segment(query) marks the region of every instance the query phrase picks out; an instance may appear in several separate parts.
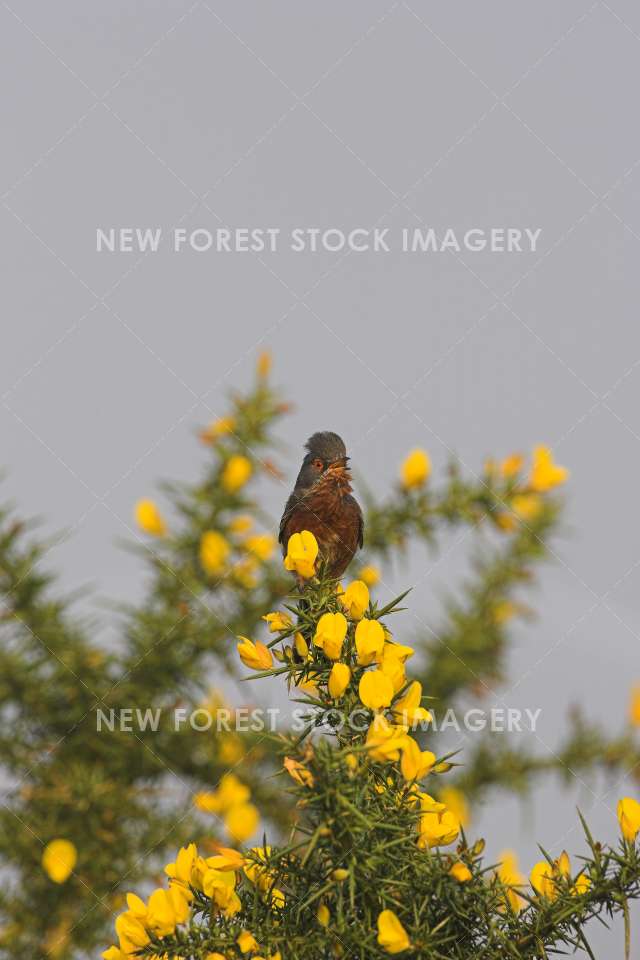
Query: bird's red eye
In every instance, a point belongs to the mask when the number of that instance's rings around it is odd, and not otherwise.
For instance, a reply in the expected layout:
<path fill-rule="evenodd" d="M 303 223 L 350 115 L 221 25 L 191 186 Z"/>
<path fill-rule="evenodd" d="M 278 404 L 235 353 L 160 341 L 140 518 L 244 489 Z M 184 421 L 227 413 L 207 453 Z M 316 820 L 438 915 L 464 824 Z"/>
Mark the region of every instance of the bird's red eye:
<path fill-rule="evenodd" d="M 322 460 L 320 459 L 314 459 L 313 464 L 314 468 L 319 471 L 322 471 L 324 464 Z"/>

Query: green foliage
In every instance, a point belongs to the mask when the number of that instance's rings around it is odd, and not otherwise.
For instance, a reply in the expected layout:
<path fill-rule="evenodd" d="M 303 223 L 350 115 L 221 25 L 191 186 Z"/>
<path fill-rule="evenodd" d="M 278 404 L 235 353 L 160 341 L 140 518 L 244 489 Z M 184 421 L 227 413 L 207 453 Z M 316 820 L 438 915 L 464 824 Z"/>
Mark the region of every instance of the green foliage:
<path fill-rule="evenodd" d="M 199 735 L 161 723 L 157 730 L 97 730 L 98 712 L 195 706 L 211 695 L 212 680 L 221 675 L 237 676 L 236 635 L 256 636 L 263 614 L 275 607 L 292 587 L 278 557 L 256 560 L 232 521 L 248 513 L 269 533 L 277 528 L 256 499 L 255 479 L 280 476 L 272 461 L 280 450 L 273 431 L 286 408 L 261 371 L 251 393 L 231 398 L 232 428 L 205 434 L 206 464 L 197 485 L 163 487 L 169 506 L 169 533 L 161 538 L 140 537 L 136 547 L 148 569 L 147 588 L 139 605 L 121 610 L 121 641 L 114 652 L 103 649 L 93 640 L 94 626 L 58 588 L 46 570 L 50 545 L 8 508 L 0 511 L 0 761 L 8 788 L 0 815 L 0 850 L 9 873 L 0 895 L 0 957 L 83 957 L 106 943 L 126 890 L 159 879 L 161 867 L 184 842 L 225 836 L 218 821 L 206 823 L 193 809 L 192 794 L 213 789 L 229 767 L 248 785 L 273 837 L 288 836 L 295 800 L 272 775 L 280 766 L 279 746 L 254 732 L 235 735 Z M 518 481 L 487 469 L 480 479 L 466 479 L 452 467 L 444 484 L 405 490 L 399 483 L 383 501 L 366 496 L 366 554 L 357 564 L 394 561 L 415 538 L 436 550 L 442 529 L 470 528 L 478 544 L 473 576 L 447 604 L 442 623 L 404 640 L 421 652 L 419 675 L 427 693 L 449 708 L 461 697 L 474 697 L 503 678 L 511 618 L 522 611 L 521 588 L 532 582 L 534 566 L 546 556 L 546 541 L 556 526 L 560 504 L 550 495 L 536 517 L 507 524 Z M 334 916 L 343 918 L 335 929 L 357 955 L 370 955 L 373 910 L 412 889 L 413 929 L 429 930 L 430 944 L 451 950 L 451 931 L 439 926 L 442 908 L 454 898 L 475 929 L 476 919 L 468 892 L 442 873 L 446 858 L 434 853 L 421 859 L 419 869 L 395 858 L 394 834 L 387 793 L 377 793 L 375 772 L 360 783 L 349 776 L 339 753 L 325 745 L 313 755 L 319 797 L 280 858 L 291 894 L 280 932 L 292 937 L 310 889 L 353 840 L 361 846 L 364 821 L 375 826 L 355 878 L 331 887 Z M 640 759 L 632 738 L 586 737 L 578 726 L 556 758 L 508 754 L 501 744 L 479 738 L 450 779 L 472 796 L 496 787 L 524 790 L 538 773 L 578 762 L 585 774 L 595 765 L 630 767 Z M 57 836 L 71 840 L 78 849 L 78 862 L 66 883 L 54 884 L 40 866 L 44 845 Z M 589 895 L 607 909 L 617 909 L 624 889 L 634 895 L 627 864 L 611 858 L 607 864 L 609 892 L 595 882 Z M 207 575 L 198 556 L 203 532 L 218 530 L 232 547 L 221 573 Z M 252 481 L 230 490 L 223 480 L 225 467 L 237 456 L 249 459 Z M 252 918 L 266 931 L 274 916 L 253 890 Z M 394 867 L 390 889 L 383 895 L 375 880 L 381 855 Z M 290 845 L 309 844 L 309 837 L 317 837 L 302 869 Z M 362 916 L 359 935 L 345 930 L 357 897 Z M 319 824 L 329 818 L 342 823 L 345 834 L 319 835 Z M 324 929 L 309 925 L 303 940 L 322 949 Z M 477 857 L 463 851 L 474 872 L 473 889 L 483 887 Z M 292 756 L 305 749 L 305 741 L 286 747 Z"/>

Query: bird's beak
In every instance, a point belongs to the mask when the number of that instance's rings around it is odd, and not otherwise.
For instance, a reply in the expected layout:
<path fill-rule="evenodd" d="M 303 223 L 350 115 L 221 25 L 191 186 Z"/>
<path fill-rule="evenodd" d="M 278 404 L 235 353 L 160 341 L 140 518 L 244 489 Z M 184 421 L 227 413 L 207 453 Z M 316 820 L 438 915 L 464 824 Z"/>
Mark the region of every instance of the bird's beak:
<path fill-rule="evenodd" d="M 344 477 L 348 477 L 349 467 L 348 462 L 349 464 L 350 457 L 343 457 L 332 462 L 328 469 L 333 475 L 340 478 Z"/>

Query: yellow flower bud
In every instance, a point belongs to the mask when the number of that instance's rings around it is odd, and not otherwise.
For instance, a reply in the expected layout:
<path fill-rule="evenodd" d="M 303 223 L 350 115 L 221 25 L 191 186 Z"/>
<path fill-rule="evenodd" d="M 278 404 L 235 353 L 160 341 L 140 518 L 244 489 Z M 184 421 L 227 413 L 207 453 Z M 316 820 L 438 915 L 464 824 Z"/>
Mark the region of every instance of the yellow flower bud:
<path fill-rule="evenodd" d="M 349 871 L 344 868 L 336 868 L 331 875 L 333 880 L 337 882 L 342 882 L 347 879 L 349 875 Z"/>
<path fill-rule="evenodd" d="M 138 526 L 145 532 L 153 536 L 160 537 L 164 536 L 167 531 L 166 523 L 154 501 L 147 499 L 143 499 L 138 501 L 135 507 L 135 516 Z"/>
<path fill-rule="evenodd" d="M 206 573 L 212 576 L 219 575 L 224 569 L 226 561 L 230 552 L 230 546 L 224 537 L 218 531 L 206 531 L 201 538 L 199 553 L 200 563 Z"/>
<path fill-rule="evenodd" d="M 327 928 L 329 924 L 330 920 L 330 912 L 328 907 L 324 904 L 320 904 L 317 910 L 316 916 L 319 924 L 323 927 Z"/>
<path fill-rule="evenodd" d="M 247 638 L 242 636 L 239 638 L 241 642 L 237 646 L 238 653 L 244 665 L 252 669 L 259 670 L 269 670 L 273 665 L 273 658 L 271 652 L 264 644 L 259 641 L 254 642 Z"/>
<path fill-rule="evenodd" d="M 543 508 L 543 502 L 540 496 L 534 492 L 527 494 L 519 494 L 514 496 L 511 501 L 511 508 L 513 512 L 522 521 L 533 520 L 538 516 Z"/>
<path fill-rule="evenodd" d="M 59 884 L 64 883 L 72 873 L 77 861 L 77 851 L 75 846 L 71 841 L 64 839 L 54 839 L 47 844 L 42 855 L 42 864 L 43 868 L 51 880 Z"/>
<path fill-rule="evenodd" d="M 351 583 L 340 597 L 340 601 L 343 606 L 352 620 L 360 620 L 369 606 L 369 591 L 366 583 L 360 580 L 356 580 Z"/>
<path fill-rule="evenodd" d="M 617 815 L 623 836 L 628 841 L 633 842 L 640 829 L 640 803 L 633 798 L 626 797 L 619 800 L 617 807 Z"/>
<path fill-rule="evenodd" d="M 553 868 L 546 860 L 535 864 L 530 873 L 530 884 L 539 896 L 549 900 L 555 899 L 558 895 L 558 891 Z"/>
<path fill-rule="evenodd" d="M 289 614 L 278 611 L 263 615 L 262 619 L 268 623 L 270 632 L 275 633 L 287 630 L 292 626 L 292 621 Z"/>
<path fill-rule="evenodd" d="M 346 766 L 350 773 L 354 773 L 358 767 L 358 761 L 356 755 L 352 753 L 345 755 L 344 761 Z"/>
<path fill-rule="evenodd" d="M 533 452 L 533 463 L 529 483 L 532 489 L 538 492 L 546 492 L 565 482 L 568 476 L 568 469 L 554 464 L 551 450 L 546 446 L 537 446 Z"/>
<path fill-rule="evenodd" d="M 227 462 L 223 471 L 221 480 L 224 488 L 227 492 L 234 493 L 243 487 L 249 479 L 253 471 L 253 467 L 251 462 L 247 457 L 240 455 L 233 455 Z"/>
<path fill-rule="evenodd" d="M 256 365 L 256 370 L 258 375 L 261 379 L 265 379 L 269 375 L 272 364 L 271 352 L 264 350 L 259 353 Z"/>
<path fill-rule="evenodd" d="M 591 877 L 583 873 L 580 873 L 571 888 L 572 895 L 577 896 L 582 895 L 588 891 L 592 884 Z"/>
<path fill-rule="evenodd" d="M 465 883 L 472 879 L 472 874 L 467 865 L 461 861 L 457 861 L 450 867 L 449 874 L 460 883 Z"/>
<path fill-rule="evenodd" d="M 500 863 L 496 872 L 498 877 L 505 886 L 510 887 L 520 887 L 524 885 L 525 879 L 519 870 L 516 854 L 510 850 L 504 850 L 499 856 Z M 515 912 L 519 912 L 526 903 L 519 895 L 516 889 L 508 889 L 505 894 L 505 898 L 511 908 Z"/>
<path fill-rule="evenodd" d="M 246 549 L 252 553 L 257 559 L 264 562 L 270 558 L 275 550 L 276 542 L 275 537 L 269 534 L 262 534 L 248 537 L 245 542 Z"/>
<path fill-rule="evenodd" d="M 229 529 L 236 534 L 244 534 L 253 527 L 253 518 L 248 515 L 238 515 L 229 523 Z"/>
<path fill-rule="evenodd" d="M 295 649 L 297 653 L 302 659 L 306 659 L 309 653 L 309 648 L 307 643 L 302 633 L 296 632 L 294 636 L 294 643 Z"/>
<path fill-rule="evenodd" d="M 402 486 L 407 490 L 421 487 L 425 484 L 431 472 L 431 464 L 429 456 L 424 450 L 418 449 L 414 449 L 407 457 L 404 461 L 401 467 L 401 474 Z"/>
<path fill-rule="evenodd" d="M 365 583 L 369 587 L 374 587 L 380 580 L 381 575 L 379 569 L 371 565 L 366 565 L 360 572 L 360 580 Z"/>
<path fill-rule="evenodd" d="M 336 701 L 341 698 L 350 682 L 351 676 L 351 671 L 348 664 L 337 662 L 333 664 L 329 677 L 328 684 L 328 690 L 331 697 Z"/>
<path fill-rule="evenodd" d="M 500 465 L 500 472 L 505 479 L 510 479 L 519 474 L 522 469 L 524 462 L 523 454 L 517 453 L 511 455 L 504 459 Z"/>
<path fill-rule="evenodd" d="M 397 915 L 392 910 L 383 910 L 378 917 L 378 934 L 377 941 L 389 954 L 396 954 L 408 949 L 411 945 L 409 938 Z"/>
<path fill-rule="evenodd" d="M 258 949 L 258 943 L 250 932 L 244 929 L 237 938 L 236 942 L 241 952 L 244 954 Z"/>
<path fill-rule="evenodd" d="M 212 443 L 220 437 L 225 435 L 233 431 L 235 427 L 235 422 L 234 418 L 230 416 L 226 416 L 218 419 L 210 423 L 200 434 L 200 438 L 203 443 Z"/>

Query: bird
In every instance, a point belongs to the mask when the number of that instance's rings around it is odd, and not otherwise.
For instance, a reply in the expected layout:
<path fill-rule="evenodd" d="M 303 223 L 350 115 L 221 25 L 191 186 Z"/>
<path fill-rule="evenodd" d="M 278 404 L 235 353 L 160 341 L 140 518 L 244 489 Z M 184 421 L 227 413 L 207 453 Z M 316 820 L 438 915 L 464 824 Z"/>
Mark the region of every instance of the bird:
<path fill-rule="evenodd" d="M 329 577 L 339 579 L 344 573 L 358 549 L 363 547 L 364 520 L 361 508 L 352 494 L 351 478 L 345 444 L 337 432 L 321 431 L 313 434 L 305 445 L 306 452 L 293 491 L 286 502 L 279 529 L 279 540 L 285 557 L 289 538 L 295 533 L 307 530 L 314 534 L 319 547 L 319 553 Z"/>

